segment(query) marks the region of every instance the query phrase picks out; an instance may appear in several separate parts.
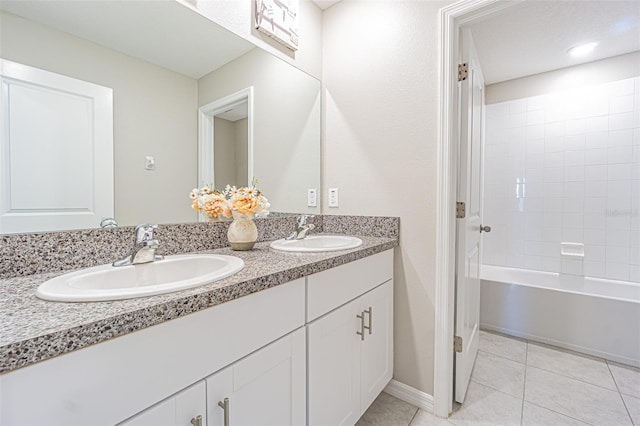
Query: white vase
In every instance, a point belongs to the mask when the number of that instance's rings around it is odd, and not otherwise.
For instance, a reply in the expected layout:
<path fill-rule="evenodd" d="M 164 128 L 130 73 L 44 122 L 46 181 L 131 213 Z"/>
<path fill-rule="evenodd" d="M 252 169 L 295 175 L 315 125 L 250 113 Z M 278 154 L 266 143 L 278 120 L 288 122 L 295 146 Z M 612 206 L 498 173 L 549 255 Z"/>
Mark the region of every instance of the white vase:
<path fill-rule="evenodd" d="M 202 222 L 218 222 L 221 220 L 218 218 L 209 216 L 208 214 L 204 213 L 200 216 L 202 217 Z"/>
<path fill-rule="evenodd" d="M 255 223 L 252 217 L 244 214 L 233 211 L 233 220 L 229 227 L 227 236 L 231 247 L 234 250 L 242 251 L 251 250 L 257 241 L 258 233 Z"/>

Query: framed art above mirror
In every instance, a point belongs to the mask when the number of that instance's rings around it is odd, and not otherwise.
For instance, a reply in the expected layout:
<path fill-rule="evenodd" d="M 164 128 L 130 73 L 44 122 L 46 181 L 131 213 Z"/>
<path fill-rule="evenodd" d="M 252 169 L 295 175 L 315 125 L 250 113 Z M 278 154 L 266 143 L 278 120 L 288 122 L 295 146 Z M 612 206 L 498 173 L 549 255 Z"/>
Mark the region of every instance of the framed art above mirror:
<path fill-rule="evenodd" d="M 253 169 L 261 190 L 270 199 L 272 211 L 298 213 L 319 211 L 319 207 L 307 208 L 307 190 L 320 188 L 320 82 L 314 78 L 216 24 L 185 3 L 177 1 L 57 1 L 3 0 L 0 4 L 0 55 L 3 59 L 113 89 L 113 194 L 115 217 L 120 226 L 141 223 L 179 223 L 197 221 L 197 214 L 190 207 L 189 191 L 195 187 L 209 182 L 198 182 L 198 108 L 247 87 L 255 87 Z M 3 166 L 0 185 L 10 186 L 10 173 Z M 155 167 L 148 170 L 144 167 L 150 156 Z M 34 232 L 40 229 L 25 229 L 21 232 Z"/>

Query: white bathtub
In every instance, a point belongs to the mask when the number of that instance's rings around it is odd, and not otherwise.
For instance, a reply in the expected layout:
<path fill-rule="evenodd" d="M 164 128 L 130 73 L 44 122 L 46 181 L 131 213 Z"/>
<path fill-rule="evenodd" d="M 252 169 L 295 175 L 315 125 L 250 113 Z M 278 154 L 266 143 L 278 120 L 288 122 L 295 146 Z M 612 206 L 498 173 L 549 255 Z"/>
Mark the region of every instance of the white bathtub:
<path fill-rule="evenodd" d="M 561 274 L 483 265 L 481 272 L 481 305 L 480 316 L 481 328 L 549 344 L 635 366 L 640 367 L 640 284 L 636 283 L 566 275 Z"/>

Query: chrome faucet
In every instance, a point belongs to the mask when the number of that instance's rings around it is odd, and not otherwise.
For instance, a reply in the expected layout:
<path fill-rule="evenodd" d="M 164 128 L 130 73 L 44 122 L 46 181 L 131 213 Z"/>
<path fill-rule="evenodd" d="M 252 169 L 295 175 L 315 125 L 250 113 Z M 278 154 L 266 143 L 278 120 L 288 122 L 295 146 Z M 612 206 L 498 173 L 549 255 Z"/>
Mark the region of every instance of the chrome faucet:
<path fill-rule="evenodd" d="M 103 217 L 100 223 L 100 227 L 103 228 L 114 228 L 118 227 L 118 224 L 115 218 L 107 217 Z"/>
<path fill-rule="evenodd" d="M 154 238 L 154 231 L 157 227 L 157 225 L 145 224 L 140 224 L 135 229 L 135 241 L 130 255 L 116 261 L 111 264 L 115 267 L 132 265 L 157 261 L 163 259 L 163 256 L 154 254 L 156 250 L 159 246 L 159 242 Z"/>
<path fill-rule="evenodd" d="M 294 231 L 285 239 L 288 240 L 304 239 L 309 231 L 314 229 L 315 225 L 306 223 L 309 218 L 313 218 L 313 215 L 301 215 L 298 220 L 298 223 L 295 231 Z"/>

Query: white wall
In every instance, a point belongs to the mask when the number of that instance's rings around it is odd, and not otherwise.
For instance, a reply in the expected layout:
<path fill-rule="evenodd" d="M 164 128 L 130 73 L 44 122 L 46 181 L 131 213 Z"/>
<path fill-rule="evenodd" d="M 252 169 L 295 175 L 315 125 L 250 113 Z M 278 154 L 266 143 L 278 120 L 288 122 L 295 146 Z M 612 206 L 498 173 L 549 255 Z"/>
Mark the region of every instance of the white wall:
<path fill-rule="evenodd" d="M 543 94 L 487 105 L 484 198 L 484 221 L 492 226 L 492 232 L 484 237 L 483 263 L 502 266 L 640 282 L 640 76 L 617 81 L 557 91 L 547 90 L 554 85 L 552 79 Z M 560 242 L 584 244 L 584 259 L 560 255 Z"/>
<path fill-rule="evenodd" d="M 322 11 L 310 0 L 299 0 L 299 48 L 294 52 L 255 29 L 254 7 L 255 0 L 193 0 L 188 3 L 196 3 L 196 8 L 205 16 L 245 39 L 250 41 L 259 47 L 294 65 L 304 71 L 319 79 L 321 78 L 322 64 Z"/>
<path fill-rule="evenodd" d="M 640 75 L 640 52 L 634 52 L 584 64 L 497 83 L 486 86 L 485 100 L 486 104 L 490 104 L 540 95 L 566 89 L 609 82 L 631 78 Z"/>
<path fill-rule="evenodd" d="M 165 69 L 70 35 L 3 12 L 1 16 L 0 35 L 0 51 L 3 58 L 108 87 L 113 88 L 114 112 L 115 215 L 120 225 L 131 225 L 146 221 L 153 223 L 174 223 L 195 221 L 197 215 L 191 210 L 187 194 L 197 180 L 197 81 Z M 143 169 L 146 155 L 155 156 L 157 169 L 152 172 Z"/>
<path fill-rule="evenodd" d="M 325 87 L 323 102 L 323 188 L 336 187 L 340 188 L 340 208 L 323 208 L 326 214 L 344 214 L 401 216 L 400 248 L 395 251 L 395 379 L 429 394 L 433 394 L 435 265 L 435 227 L 438 76 L 437 72 L 438 42 L 437 10 L 451 2 L 425 1 L 341 1 L 323 13 L 323 82 Z"/>

